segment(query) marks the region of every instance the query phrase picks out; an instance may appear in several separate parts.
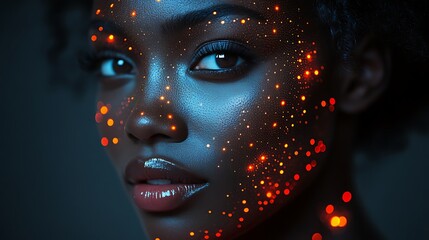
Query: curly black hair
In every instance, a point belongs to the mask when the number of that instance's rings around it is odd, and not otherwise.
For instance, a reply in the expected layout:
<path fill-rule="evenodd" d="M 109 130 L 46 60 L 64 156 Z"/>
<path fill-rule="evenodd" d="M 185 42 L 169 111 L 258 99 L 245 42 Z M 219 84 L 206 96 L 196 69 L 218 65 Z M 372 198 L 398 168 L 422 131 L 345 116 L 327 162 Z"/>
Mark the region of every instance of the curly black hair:
<path fill-rule="evenodd" d="M 314 0 L 313 9 L 318 17 L 328 30 L 335 46 L 338 57 L 346 61 L 353 61 L 352 51 L 357 43 L 365 34 L 372 33 L 377 36 L 381 43 L 390 49 L 393 59 L 392 65 L 391 81 L 383 96 L 363 114 L 360 115 L 360 127 L 357 144 L 371 155 L 382 154 L 386 152 L 379 149 L 396 150 L 406 146 L 408 130 L 427 131 L 428 109 L 429 106 L 426 90 L 422 85 L 427 78 L 426 71 L 429 66 L 428 34 L 429 26 L 429 3 L 425 1 L 410 0 L 406 1 L 392 0 Z M 71 79 L 66 77 L 59 59 L 69 44 L 69 33 L 65 30 L 62 16 L 72 9 L 79 8 L 89 19 L 92 1 L 88 0 L 66 0 L 62 1 L 46 0 L 49 5 L 48 15 L 47 19 L 52 30 L 53 38 L 56 39 L 49 52 L 49 57 L 54 67 L 53 84 L 63 83 L 79 90 L 84 89 L 85 81 L 80 78 Z M 68 61 L 77 61 L 78 57 L 74 59 Z M 424 119 L 418 122 L 414 119 Z M 81 37 L 87 37 L 83 33 Z"/>

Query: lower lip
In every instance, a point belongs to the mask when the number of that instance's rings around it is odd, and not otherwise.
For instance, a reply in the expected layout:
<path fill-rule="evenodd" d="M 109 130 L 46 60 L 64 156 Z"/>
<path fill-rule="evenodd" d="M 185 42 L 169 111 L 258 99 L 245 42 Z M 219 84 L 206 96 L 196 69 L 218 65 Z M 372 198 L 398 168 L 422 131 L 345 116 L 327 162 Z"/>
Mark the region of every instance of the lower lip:
<path fill-rule="evenodd" d="M 174 210 L 178 208 L 185 203 L 192 197 L 206 187 L 209 184 L 178 184 L 158 185 L 142 184 L 134 185 L 133 198 L 137 206 L 137 207 L 145 211 L 152 212 L 165 212 Z"/>

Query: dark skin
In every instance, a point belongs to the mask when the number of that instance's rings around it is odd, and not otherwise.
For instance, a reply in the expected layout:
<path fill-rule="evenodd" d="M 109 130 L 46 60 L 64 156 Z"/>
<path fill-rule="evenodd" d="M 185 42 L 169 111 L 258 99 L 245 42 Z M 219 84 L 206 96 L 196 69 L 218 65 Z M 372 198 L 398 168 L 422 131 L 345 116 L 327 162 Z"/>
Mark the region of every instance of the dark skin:
<path fill-rule="evenodd" d="M 265 239 L 312 239 L 321 235 L 325 239 L 367 239 L 356 226 L 362 226 L 357 204 L 342 196 L 354 191 L 350 180 L 350 167 L 355 121 L 351 114 L 359 113 L 377 99 L 387 83 L 388 56 L 372 45 L 369 37 L 356 46 L 355 56 L 361 60 L 358 67 L 337 60 L 329 50 L 330 46 L 325 30 L 304 6 L 266 1 L 221 1 L 151 1 L 144 4 L 128 1 L 110 3 L 95 1 L 93 14 L 94 24 L 90 34 L 98 61 L 100 84 L 96 117 L 103 140 L 109 154 L 132 198 L 136 199 L 136 183 L 127 178 L 126 172 L 133 158 L 164 158 L 204 180 L 206 187 L 188 199 L 167 209 L 149 207 L 137 202 L 136 206 L 149 239 L 191 239 L 218 238 Z M 328 204 L 336 208 L 331 214 L 326 211 Z"/>

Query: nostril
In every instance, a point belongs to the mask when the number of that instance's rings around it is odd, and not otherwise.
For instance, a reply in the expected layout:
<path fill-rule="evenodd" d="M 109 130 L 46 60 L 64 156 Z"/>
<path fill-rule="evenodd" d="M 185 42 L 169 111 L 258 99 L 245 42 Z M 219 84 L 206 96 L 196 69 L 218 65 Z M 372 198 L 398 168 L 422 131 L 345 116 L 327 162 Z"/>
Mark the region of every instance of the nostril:
<path fill-rule="evenodd" d="M 136 143 L 137 141 L 138 143 L 139 139 L 137 137 L 130 133 L 127 133 L 128 138 L 132 140 L 132 141 Z"/>

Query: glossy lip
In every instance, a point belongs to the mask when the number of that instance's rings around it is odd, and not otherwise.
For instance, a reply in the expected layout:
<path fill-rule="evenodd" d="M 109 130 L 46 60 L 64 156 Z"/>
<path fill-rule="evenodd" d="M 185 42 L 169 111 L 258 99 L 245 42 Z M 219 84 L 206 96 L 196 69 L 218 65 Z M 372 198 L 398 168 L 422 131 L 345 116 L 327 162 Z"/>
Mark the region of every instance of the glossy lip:
<path fill-rule="evenodd" d="M 208 186 L 208 182 L 196 176 L 185 169 L 165 159 L 156 157 L 146 159 L 138 157 L 130 162 L 127 166 L 125 172 L 126 181 L 133 186 L 133 199 L 137 207 L 145 211 L 152 212 L 165 212 L 174 210 L 186 203 L 189 199 Z"/>

